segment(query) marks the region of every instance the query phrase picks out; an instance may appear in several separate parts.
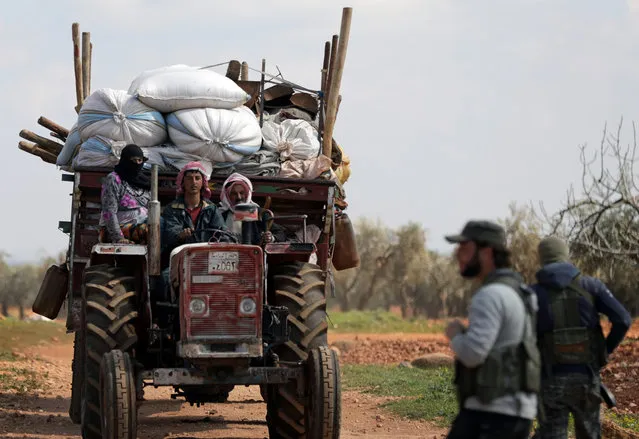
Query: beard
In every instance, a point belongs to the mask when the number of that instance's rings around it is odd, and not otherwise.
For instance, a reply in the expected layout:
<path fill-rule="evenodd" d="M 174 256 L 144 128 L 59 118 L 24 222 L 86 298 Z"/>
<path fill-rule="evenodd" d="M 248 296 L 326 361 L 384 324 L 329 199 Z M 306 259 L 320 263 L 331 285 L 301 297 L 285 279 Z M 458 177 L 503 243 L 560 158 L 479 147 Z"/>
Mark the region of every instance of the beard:
<path fill-rule="evenodd" d="M 482 268 L 481 265 L 478 252 L 476 251 L 473 256 L 473 257 L 466 266 L 460 273 L 462 277 L 469 279 L 476 277 L 480 273 Z"/>

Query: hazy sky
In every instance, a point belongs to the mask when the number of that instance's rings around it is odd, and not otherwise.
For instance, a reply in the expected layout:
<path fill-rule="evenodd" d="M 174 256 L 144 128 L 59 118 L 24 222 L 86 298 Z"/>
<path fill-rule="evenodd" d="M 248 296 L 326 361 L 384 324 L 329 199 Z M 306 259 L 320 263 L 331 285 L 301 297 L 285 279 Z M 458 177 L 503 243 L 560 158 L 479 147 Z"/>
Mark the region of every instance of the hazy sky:
<path fill-rule="evenodd" d="M 4 103 L 0 125 L 0 139 L 4 149 L 0 184 L 3 189 L 0 223 L 0 247 L 15 260 L 34 260 L 66 248 L 68 237 L 56 229 L 58 221 L 70 218 L 70 184 L 61 182 L 59 169 L 17 149 L 19 131 L 24 128 L 47 135 L 36 121 L 42 114 L 69 128 L 76 118 L 71 31 L 72 22 L 80 22 L 80 31 L 90 31 L 93 44 L 92 89 L 106 87 L 126 90 L 133 78 L 143 70 L 174 64 L 207 65 L 239 58 L 256 68 L 264 56 L 272 74 L 277 63 L 285 77 L 310 87 L 318 88 L 324 43 L 339 31 L 342 6 L 354 7 L 351 34 L 341 91 L 343 99 L 334 134 L 352 159 L 352 176 L 346 186 L 351 216 L 378 217 L 392 227 L 412 220 L 421 222 L 428 231 L 430 249 L 448 250 L 442 235 L 458 230 L 469 217 L 496 219 L 507 215 L 509 202 L 529 203 L 543 200 L 550 210 L 558 208 L 570 183 L 580 180 L 579 144 L 598 145 L 604 123 L 616 125 L 622 115 L 628 123 L 637 118 L 639 98 L 639 2 L 612 0 L 510 0 L 477 2 L 446 0 L 359 0 L 346 3 L 326 0 L 286 1 L 49 1 L 21 0 L 5 4 L 0 19 L 0 81 Z"/>

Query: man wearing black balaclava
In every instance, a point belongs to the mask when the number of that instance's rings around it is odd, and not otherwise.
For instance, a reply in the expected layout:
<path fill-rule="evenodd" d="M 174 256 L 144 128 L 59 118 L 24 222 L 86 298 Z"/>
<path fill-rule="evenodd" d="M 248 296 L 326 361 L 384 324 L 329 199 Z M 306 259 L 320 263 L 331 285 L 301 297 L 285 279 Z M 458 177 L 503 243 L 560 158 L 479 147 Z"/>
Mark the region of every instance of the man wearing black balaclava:
<path fill-rule="evenodd" d="M 114 167 L 114 171 L 125 181 L 135 188 L 150 190 L 150 179 L 148 175 L 143 172 L 143 166 L 146 159 L 142 150 L 140 147 L 134 144 L 129 144 L 122 150 L 119 163 Z"/>
<path fill-rule="evenodd" d="M 133 144 L 129 144 L 122 150 L 119 163 L 115 166 L 114 171 L 107 175 L 103 183 L 101 197 L 102 211 L 100 219 L 100 241 L 102 242 L 146 244 L 148 228 L 146 223 L 148 215 L 147 207 L 150 200 L 150 178 L 143 170 L 143 166 L 146 159 L 141 148 Z"/>

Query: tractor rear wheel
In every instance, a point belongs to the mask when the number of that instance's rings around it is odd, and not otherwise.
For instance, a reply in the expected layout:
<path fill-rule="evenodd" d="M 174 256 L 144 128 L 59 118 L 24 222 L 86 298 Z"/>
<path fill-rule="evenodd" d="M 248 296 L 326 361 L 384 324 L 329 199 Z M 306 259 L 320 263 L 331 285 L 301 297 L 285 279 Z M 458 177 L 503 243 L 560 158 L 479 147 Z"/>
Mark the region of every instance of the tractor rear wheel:
<path fill-rule="evenodd" d="M 316 354 L 311 354 L 316 348 L 327 347 L 327 328 L 326 300 L 324 294 L 325 280 L 321 268 L 313 264 L 297 262 L 273 268 L 273 277 L 271 283 L 274 287 L 275 305 L 288 307 L 289 312 L 288 321 L 291 331 L 289 342 L 274 348 L 274 353 L 277 354 L 284 367 L 288 364 L 303 364 L 314 363 Z M 270 438 L 286 438 L 305 439 L 316 437 L 309 427 L 308 417 L 312 415 L 309 404 L 309 394 L 300 394 L 296 381 L 281 385 L 269 385 L 264 393 L 267 401 L 267 420 Z M 339 416 L 331 415 L 332 425 L 329 432 L 339 432 Z M 323 433 L 322 438 L 331 439 L 339 436 L 331 435 L 327 436 Z M 334 406 L 339 410 L 339 401 Z M 310 385 L 307 376 L 306 387 Z M 339 400 L 339 391 L 336 396 Z"/>
<path fill-rule="evenodd" d="M 137 435 L 137 419 L 135 373 L 129 355 L 119 350 L 113 350 L 103 355 L 100 373 L 102 432 L 103 438 L 116 439 L 135 439 Z"/>
<path fill-rule="evenodd" d="M 115 349 L 125 352 L 131 352 L 137 342 L 134 322 L 138 315 L 136 304 L 137 296 L 135 278 L 129 274 L 128 270 L 107 265 L 96 265 L 86 269 L 84 275 L 84 291 L 85 301 L 83 309 L 83 318 L 82 331 L 84 331 L 85 348 L 84 363 L 84 392 L 82 404 L 82 434 L 84 439 L 102 439 L 100 372 L 100 366 L 104 355 Z"/>
<path fill-rule="evenodd" d="M 69 416 L 74 424 L 81 424 L 82 397 L 84 368 L 84 343 L 82 335 L 82 331 L 76 331 L 74 339 L 74 354 L 72 362 L 72 382 L 71 399 L 69 411 Z"/>

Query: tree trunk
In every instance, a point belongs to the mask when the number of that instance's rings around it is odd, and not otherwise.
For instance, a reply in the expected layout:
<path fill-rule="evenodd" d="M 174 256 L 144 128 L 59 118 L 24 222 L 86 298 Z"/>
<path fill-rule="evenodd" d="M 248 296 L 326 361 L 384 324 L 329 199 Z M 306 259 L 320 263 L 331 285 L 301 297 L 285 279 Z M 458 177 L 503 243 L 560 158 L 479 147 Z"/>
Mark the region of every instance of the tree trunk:
<path fill-rule="evenodd" d="M 19 319 L 21 320 L 25 320 L 25 311 L 23 303 L 20 303 L 19 306 Z"/>
<path fill-rule="evenodd" d="M 8 309 L 9 307 L 8 299 L 6 298 L 2 300 L 1 308 L 2 315 L 6 317 L 9 317 Z"/>

